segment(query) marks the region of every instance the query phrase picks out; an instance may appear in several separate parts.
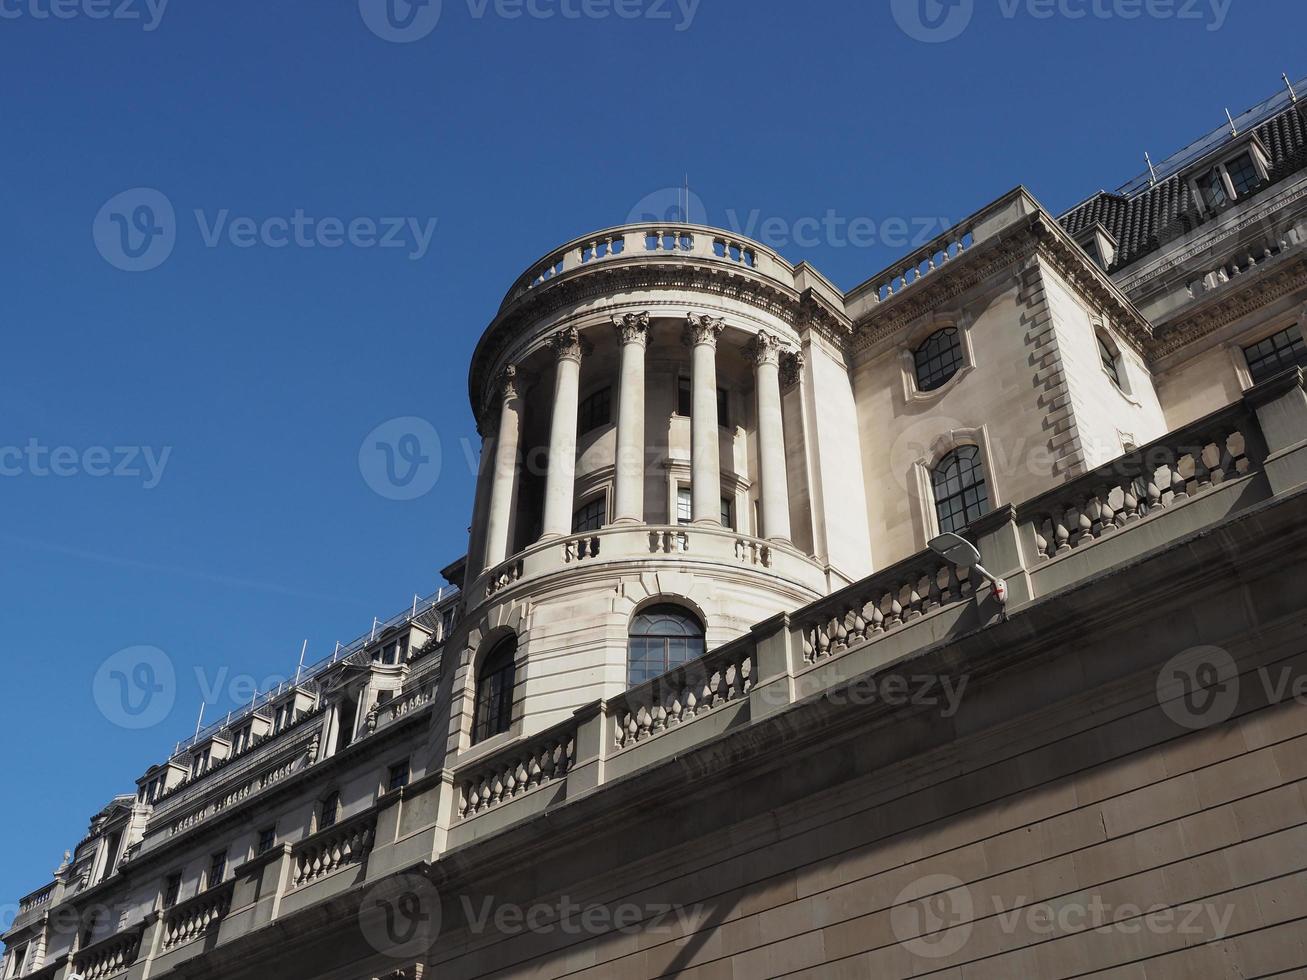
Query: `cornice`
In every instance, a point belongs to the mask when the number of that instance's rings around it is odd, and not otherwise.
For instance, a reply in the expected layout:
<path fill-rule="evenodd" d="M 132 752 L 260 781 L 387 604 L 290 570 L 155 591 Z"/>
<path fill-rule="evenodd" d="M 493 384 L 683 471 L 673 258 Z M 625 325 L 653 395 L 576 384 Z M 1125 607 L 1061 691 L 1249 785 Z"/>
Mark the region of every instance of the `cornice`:
<path fill-rule="evenodd" d="M 1173 324 L 1159 330 L 1148 351 L 1150 357 L 1155 360 L 1177 352 L 1182 348 L 1243 317 L 1300 289 L 1307 288 L 1307 254 L 1300 254 L 1291 260 L 1262 274 L 1234 280 L 1212 298 L 1210 302 L 1176 319 Z"/>
<path fill-rule="evenodd" d="M 756 273 L 746 267 L 724 268 L 689 259 L 669 260 L 665 257 L 653 260 L 613 261 L 537 286 L 497 317 L 487 330 L 474 353 L 469 379 L 469 394 L 472 404 L 484 409 L 485 375 L 519 338 L 522 328 L 568 306 L 643 289 L 681 289 L 750 305 L 797 330 L 809 309 L 799 291 Z M 824 322 L 832 316 L 825 311 L 818 316 Z"/>

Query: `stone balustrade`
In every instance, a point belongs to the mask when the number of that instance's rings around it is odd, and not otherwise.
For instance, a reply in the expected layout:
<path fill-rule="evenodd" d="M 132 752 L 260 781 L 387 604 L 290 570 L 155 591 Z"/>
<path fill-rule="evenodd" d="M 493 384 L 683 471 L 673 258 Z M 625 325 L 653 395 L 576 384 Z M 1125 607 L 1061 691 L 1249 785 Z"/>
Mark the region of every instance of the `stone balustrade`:
<path fill-rule="evenodd" d="M 925 551 L 853 585 L 792 616 L 802 635 L 804 663 L 812 664 L 895 630 L 937 609 L 970 599 L 975 595 L 978 575 L 972 570 L 959 568 L 929 551 Z"/>
<path fill-rule="evenodd" d="M 748 695 L 756 673 L 752 644 L 746 641 L 733 643 L 673 669 L 660 677 L 633 688 L 620 697 L 609 701 L 605 707 L 612 726 L 611 744 L 620 751 Z"/>
<path fill-rule="evenodd" d="M 1197 300 L 1221 289 L 1231 282 L 1260 270 L 1274 259 L 1303 245 L 1307 240 L 1307 219 L 1278 231 L 1269 233 L 1241 245 L 1227 254 L 1218 264 L 1188 278 L 1185 284 L 1189 299 Z"/>
<path fill-rule="evenodd" d="M 703 526 L 613 525 L 592 532 L 539 542 L 516 555 L 512 560 L 487 572 L 468 591 L 468 595 L 483 595 L 488 599 L 519 583 L 526 583 L 576 564 L 642 563 L 655 556 L 669 556 L 678 561 L 765 569 L 770 577 L 780 577 L 817 597 L 826 590 L 824 570 L 811 558 L 784 544 L 746 536 L 726 528 Z"/>
<path fill-rule="evenodd" d="M 234 881 L 229 881 L 204 892 L 185 902 L 164 911 L 161 941 L 161 949 L 168 950 L 201 937 L 225 917 L 230 909 L 234 890 Z"/>
<path fill-rule="evenodd" d="M 174 819 L 169 826 L 170 836 L 186 831 L 233 805 L 274 785 L 293 773 L 312 763 L 317 743 L 317 733 L 293 747 L 290 753 L 268 766 L 266 758 L 249 760 L 263 763 L 263 767 L 256 769 L 252 766 L 243 767 L 242 773 L 232 772 L 231 777 L 244 776 L 239 781 L 225 780 L 226 791 L 212 797 L 201 805 Z"/>
<path fill-rule="evenodd" d="M 1019 508 L 1020 519 L 1032 527 L 1037 561 L 1045 561 L 1091 544 L 1138 521 L 1209 492 L 1260 467 L 1264 455 L 1258 425 L 1250 410 L 1241 402 L 1118 459 Z"/>
<path fill-rule="evenodd" d="M 431 678 L 416 688 L 390 701 L 373 707 L 367 716 L 366 733 L 371 734 L 413 713 L 429 707 L 434 701 L 436 686 L 436 678 Z"/>
<path fill-rule="evenodd" d="M 18 913 L 23 914 L 31 912 L 49 905 L 55 891 L 56 884 L 52 882 L 20 899 Z"/>
<path fill-rule="evenodd" d="M 890 268 L 870 282 L 870 291 L 874 302 L 887 301 L 960 256 L 974 244 L 973 224 L 967 223 L 952 228 Z"/>
<path fill-rule="evenodd" d="M 460 820 L 468 819 L 561 778 L 565 777 L 576 759 L 577 723 L 570 719 L 523 742 L 517 742 L 483 760 L 475 760 L 467 773 L 456 776 L 457 815 Z"/>
<path fill-rule="evenodd" d="M 72 973 L 86 980 L 101 980 L 124 972 L 135 963 L 140 952 L 144 925 L 109 936 L 103 940 L 76 952 L 72 958 Z"/>
<path fill-rule="evenodd" d="M 305 886 L 342 868 L 363 862 L 375 842 L 377 819 L 376 811 L 369 811 L 320 832 L 300 843 L 293 849 L 293 886 L 297 888 Z"/>
<path fill-rule="evenodd" d="M 510 288 L 501 306 L 501 311 L 531 291 L 567 274 L 615 260 L 660 259 L 675 257 L 745 268 L 793 286 L 794 268 L 771 249 L 740 236 L 728 234 L 720 230 L 680 223 L 638 223 L 599 231 L 567 243 L 532 265 Z"/>

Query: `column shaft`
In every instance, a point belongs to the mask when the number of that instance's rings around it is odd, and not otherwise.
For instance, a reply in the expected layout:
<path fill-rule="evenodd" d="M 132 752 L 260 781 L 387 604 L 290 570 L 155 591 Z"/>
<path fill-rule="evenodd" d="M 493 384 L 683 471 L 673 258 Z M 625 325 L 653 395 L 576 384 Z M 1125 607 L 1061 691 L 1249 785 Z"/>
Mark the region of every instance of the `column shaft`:
<path fill-rule="evenodd" d="M 576 436 L 578 421 L 581 344 L 578 332 L 573 328 L 559 332 L 550 343 L 558 357 L 556 374 L 545 497 L 543 538 L 569 535 L 572 527 L 576 460 Z"/>
<path fill-rule="evenodd" d="M 644 522 L 645 442 L 645 361 L 649 314 L 613 316 L 620 347 L 620 372 L 616 430 L 615 480 L 613 514 L 615 522 Z"/>
<path fill-rule="evenodd" d="M 789 540 L 791 533 L 781 397 L 778 341 L 766 334 L 760 334 L 755 342 L 755 385 L 757 400 L 757 435 L 759 459 L 761 529 L 760 536 L 775 540 Z"/>
<path fill-rule="evenodd" d="M 515 371 L 510 368 L 501 381 L 501 404 L 498 434 L 495 440 L 495 456 L 485 540 L 484 569 L 491 569 L 508 558 L 509 534 L 517 493 L 521 423 L 521 402 L 515 382 Z"/>
<path fill-rule="evenodd" d="M 691 316 L 689 320 L 690 339 L 692 344 L 692 436 L 691 459 L 692 483 L 692 519 L 694 523 L 708 523 L 720 525 L 721 507 L 721 480 L 716 370 L 716 345 L 724 324 L 720 318 Z"/>

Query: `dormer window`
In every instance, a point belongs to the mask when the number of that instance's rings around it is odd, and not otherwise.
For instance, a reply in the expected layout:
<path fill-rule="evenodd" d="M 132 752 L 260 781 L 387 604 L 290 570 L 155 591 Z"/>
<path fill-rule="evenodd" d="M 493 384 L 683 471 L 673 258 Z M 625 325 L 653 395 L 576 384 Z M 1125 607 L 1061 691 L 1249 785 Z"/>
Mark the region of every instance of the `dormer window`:
<path fill-rule="evenodd" d="M 1212 166 L 1195 174 L 1192 179 L 1194 193 L 1204 209 L 1212 213 L 1221 211 L 1232 203 L 1251 196 L 1268 180 L 1268 165 L 1259 143 L 1254 139 Z"/>
<path fill-rule="evenodd" d="M 1117 241 L 1104 227 L 1101 223 L 1096 223 L 1081 234 L 1077 242 L 1095 264 L 1105 271 L 1109 269 L 1116 259 L 1118 247 Z"/>

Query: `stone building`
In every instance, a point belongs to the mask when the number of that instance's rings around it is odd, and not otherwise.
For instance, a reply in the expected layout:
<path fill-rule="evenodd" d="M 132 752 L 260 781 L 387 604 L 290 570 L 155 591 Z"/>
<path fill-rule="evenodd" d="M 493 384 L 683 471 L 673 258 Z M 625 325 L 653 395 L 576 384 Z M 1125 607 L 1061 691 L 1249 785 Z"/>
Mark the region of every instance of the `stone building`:
<path fill-rule="evenodd" d="M 1099 193 L 1057 219 L 1020 187 L 850 291 L 734 233 L 675 223 L 628 225 L 582 237 L 551 252 L 513 283 L 472 357 L 469 392 L 484 444 L 467 554 L 442 572 L 450 584 L 239 713 L 183 742 L 95 815 L 52 879 L 24 898 L 6 934 L 5 978 L 644 977 L 1256 977 L 1307 971 L 1307 711 L 1304 707 L 1307 439 L 1302 322 L 1307 313 L 1307 107 L 1292 86 L 1114 193 Z M 978 545 L 985 568 L 936 542 L 947 531 Z"/>

